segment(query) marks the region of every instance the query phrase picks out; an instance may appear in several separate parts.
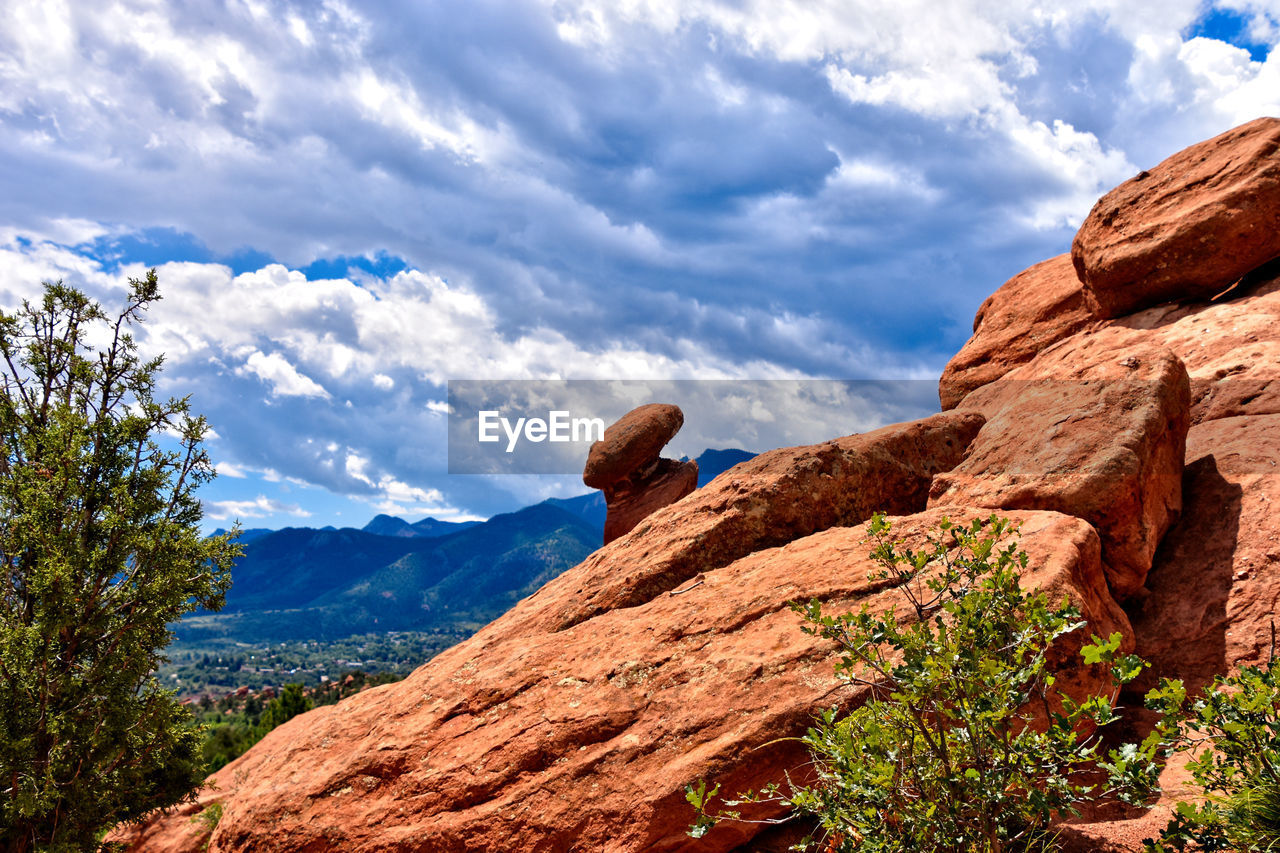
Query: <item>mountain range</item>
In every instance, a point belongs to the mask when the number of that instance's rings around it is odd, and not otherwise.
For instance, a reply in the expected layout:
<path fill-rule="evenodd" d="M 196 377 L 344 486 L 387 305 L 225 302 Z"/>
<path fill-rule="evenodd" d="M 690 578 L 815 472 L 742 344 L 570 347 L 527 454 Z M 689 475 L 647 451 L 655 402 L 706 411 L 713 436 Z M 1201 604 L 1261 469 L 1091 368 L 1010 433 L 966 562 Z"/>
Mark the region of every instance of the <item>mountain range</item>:
<path fill-rule="evenodd" d="M 242 531 L 240 541 L 246 548 L 233 570 L 233 584 L 222 612 L 194 614 L 173 627 L 179 640 L 190 642 L 217 639 L 257 642 L 333 639 L 373 631 L 473 628 L 486 623 L 554 577 L 581 561 L 600 545 L 605 518 L 605 503 L 600 491 L 565 499 L 552 499 L 483 521 L 448 522 L 429 517 L 413 523 L 391 515 L 378 515 L 362 528 L 287 528 L 275 531 L 256 529 Z M 699 486 L 754 454 L 740 450 L 708 450 L 699 456 Z"/>

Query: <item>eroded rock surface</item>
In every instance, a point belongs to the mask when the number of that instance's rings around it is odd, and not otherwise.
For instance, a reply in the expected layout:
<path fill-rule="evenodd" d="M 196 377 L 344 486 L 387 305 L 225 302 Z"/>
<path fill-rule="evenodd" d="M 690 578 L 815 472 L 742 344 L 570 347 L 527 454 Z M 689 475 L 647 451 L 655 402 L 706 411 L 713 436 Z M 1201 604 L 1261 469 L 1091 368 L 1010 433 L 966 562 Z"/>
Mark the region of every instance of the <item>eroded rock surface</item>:
<path fill-rule="evenodd" d="M 699 778 L 715 778 L 730 792 L 804 773 L 807 756 L 797 742 L 780 739 L 803 733 L 818 710 L 858 702 L 858 692 L 835 679 L 833 646 L 804 633 L 788 602 L 818 597 L 834 612 L 867 605 L 877 611 L 906 604 L 899 590 L 867 579 L 873 568 L 862 526 L 833 528 L 744 557 L 630 608 L 605 612 L 555 634 L 503 630 L 504 616 L 484 638 L 476 636 L 427 663 L 407 679 L 294 718 L 213 777 L 218 790 L 204 793 L 201 803 L 147 826 L 134 849 L 198 850 L 202 839 L 192 830 L 191 815 L 214 800 L 225 808 L 209 850 L 480 851 L 727 851 L 739 846 L 762 828 L 755 824 L 723 824 L 698 843 L 684 835 L 691 816 L 683 786 Z M 1015 512 L 1031 562 L 1025 583 L 1076 602 L 1095 633 L 1129 632 L 1127 621 L 1106 592 L 1095 531 L 1081 520 L 1049 512 Z M 895 521 L 895 532 L 916 548 L 943 513 L 931 511 Z M 1101 688 L 1105 674 L 1076 661 L 1061 673 L 1061 682 L 1086 693 Z M 984 512 L 949 507 L 947 514 L 962 521 Z M 586 563 L 569 573 L 587 575 Z"/>
<path fill-rule="evenodd" d="M 962 464 L 934 479 L 929 506 L 984 506 L 999 509 L 1048 509 L 1075 515 L 1092 523 L 1103 540 L 1103 557 L 1113 593 L 1123 598 L 1140 591 L 1161 538 L 1177 516 L 1181 505 L 1181 481 L 1189 414 L 1189 381 L 1183 363 L 1168 350 L 1139 346 L 1127 347 L 1121 355 L 1095 351 L 1084 337 L 1058 343 L 1002 379 L 968 395 L 961 408 L 981 411 L 987 420 Z"/>
<path fill-rule="evenodd" d="M 605 611 L 634 606 L 671 589 L 702 571 L 718 568 L 752 552 L 784 543 L 830 527 L 856 525 L 879 511 L 900 514 L 924 509 L 932 477 L 957 465 L 984 421 L 977 412 L 953 412 L 814 445 L 768 451 L 732 468 L 684 500 L 644 519 L 634 530 L 591 555 L 577 571 L 563 574 L 514 608 L 515 623 L 539 631 L 561 630 Z"/>
<path fill-rule="evenodd" d="M 1113 189 L 1097 202 L 1079 230 L 1072 244 L 1072 259 L 1101 316 L 1116 317 L 1157 304 L 1186 298 L 1207 299 L 1231 286 L 1244 275 L 1280 255 L 1280 118 L 1261 118 L 1183 150 Z"/>
<path fill-rule="evenodd" d="M 1013 277 L 984 301 L 976 314 L 973 335 L 946 367 L 939 383 L 940 400 L 943 410 L 954 408 L 971 391 L 1000 378 L 1016 367 L 1033 359 L 1040 351 L 1088 326 L 1095 318 L 1086 303 L 1084 290 L 1068 254 L 1063 254 L 1035 265 Z"/>

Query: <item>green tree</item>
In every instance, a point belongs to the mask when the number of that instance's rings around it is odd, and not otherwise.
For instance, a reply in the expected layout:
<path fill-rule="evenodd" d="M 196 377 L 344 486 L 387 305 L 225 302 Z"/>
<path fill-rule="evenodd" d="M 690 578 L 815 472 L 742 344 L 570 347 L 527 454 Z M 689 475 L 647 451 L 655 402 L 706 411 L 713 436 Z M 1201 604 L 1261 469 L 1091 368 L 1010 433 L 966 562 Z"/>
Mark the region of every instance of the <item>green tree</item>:
<path fill-rule="evenodd" d="M 152 675 L 171 636 L 167 625 L 197 607 L 220 609 L 239 548 L 226 536 L 203 539 L 198 526 L 203 512 L 194 492 L 215 474 L 201 442 L 208 429 L 203 418 L 191 416 L 187 398 L 158 401 L 154 396 L 161 359 L 143 360 L 130 333 L 159 295 L 154 269 L 144 279 L 130 279 L 125 307 L 114 317 L 73 287 L 45 283 L 42 299 L 0 316 L 0 846 L 8 851 L 93 849 L 104 828 L 192 798 L 203 778 L 200 729 L 189 712 Z"/>
<path fill-rule="evenodd" d="M 284 686 L 279 697 L 268 702 L 263 712 L 259 725 L 261 736 L 292 718 L 313 708 L 315 703 L 303 693 L 303 685 L 299 683 L 291 683 Z"/>
<path fill-rule="evenodd" d="M 866 701 L 843 718 L 828 710 L 802 740 L 813 755 L 818 782 L 784 791 L 778 784 L 728 803 L 773 801 L 816 820 L 826 839 L 822 849 L 847 853 L 992 853 L 1052 849 L 1054 822 L 1077 813 L 1080 804 L 1105 799 L 1143 803 L 1154 790 L 1160 757 L 1167 745 L 1168 725 L 1163 723 L 1145 742 L 1104 753 L 1098 730 L 1118 718 L 1109 698 L 1099 695 L 1078 703 L 1057 690 L 1049 666 L 1049 648 L 1086 624 L 1068 602 L 1052 603 L 1043 592 L 1023 590 L 1019 578 L 1029 558 L 1008 538 L 1016 532 L 1008 520 L 994 517 L 956 526 L 944 519 L 924 550 L 913 551 L 892 538 L 889 521 L 877 515 L 868 526 L 879 568 L 872 578 L 890 581 L 903 591 L 911 608 L 906 613 L 869 611 L 831 616 L 815 601 L 794 608 L 808 621 L 804 630 L 834 642 L 842 656 L 836 670 L 850 683 L 866 689 Z M 1105 667 L 1117 687 L 1135 677 L 1145 665 L 1138 657 L 1120 655 L 1120 634 L 1083 646 L 1084 663 Z M 698 836 L 721 818 L 741 819 L 741 812 L 707 810 L 717 790 L 702 783 L 687 793 L 699 816 L 691 834 Z M 1080 772 L 1097 767 L 1104 782 Z M 1171 695 L 1181 686 L 1165 684 Z"/>

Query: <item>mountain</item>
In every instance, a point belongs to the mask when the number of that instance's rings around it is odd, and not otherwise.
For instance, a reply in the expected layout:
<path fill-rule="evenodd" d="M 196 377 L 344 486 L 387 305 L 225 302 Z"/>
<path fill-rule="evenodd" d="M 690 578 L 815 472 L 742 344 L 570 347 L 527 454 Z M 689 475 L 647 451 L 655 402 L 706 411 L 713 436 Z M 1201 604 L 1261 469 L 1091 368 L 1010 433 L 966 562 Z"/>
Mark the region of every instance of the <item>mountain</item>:
<path fill-rule="evenodd" d="M 190 642 L 217 637 L 249 642 L 337 638 L 366 631 L 413 630 L 483 624 L 546 581 L 585 558 L 599 544 L 599 530 L 581 517 L 552 505 L 541 504 L 479 522 L 453 524 L 427 519 L 437 526 L 448 525 L 452 532 L 386 535 L 348 528 L 333 530 L 286 528 L 252 540 L 233 570 L 233 582 L 224 611 L 191 616 L 173 627 L 179 639 Z M 383 522 L 378 529 L 395 529 Z"/>
<path fill-rule="evenodd" d="M 237 540 L 241 545 L 245 545 L 275 531 L 265 528 L 250 528 L 248 529 L 242 529 Z M 230 532 L 223 528 L 216 528 L 211 535 L 223 535 Z"/>
<path fill-rule="evenodd" d="M 605 502 L 599 490 L 571 498 L 554 499 L 485 521 L 449 522 L 428 517 L 412 524 L 393 515 L 379 514 L 362 528 L 294 528 L 242 531 L 245 552 L 233 570 L 233 584 L 222 612 L 194 614 L 173 627 L 179 639 L 190 642 L 217 637 L 249 642 L 336 638 L 365 631 L 426 630 L 435 627 L 483 624 L 559 573 L 575 565 L 599 546 L 605 519 Z M 701 479 L 709 479 L 753 455 L 743 450 L 708 450 L 698 457 Z"/>
<path fill-rule="evenodd" d="M 741 449 L 727 449 L 721 450 L 707 449 L 696 458 L 699 470 L 697 484 L 699 488 L 705 486 L 722 473 L 739 464 L 753 458 L 756 454 Z"/>
<path fill-rule="evenodd" d="M 384 514 L 378 514 L 361 531 L 384 536 L 415 537 L 435 537 L 472 527 L 481 522 L 475 521 L 453 522 L 442 521 L 429 517 L 412 524 L 400 518 Z"/>
<path fill-rule="evenodd" d="M 355 618 L 386 630 L 401 630 L 449 620 L 487 621 L 558 574 L 583 560 L 595 547 L 599 535 L 593 527 L 571 513 L 545 503 L 494 517 L 482 524 L 436 539 L 429 550 L 412 552 L 345 587 L 318 597 L 313 603 L 318 607 L 335 607 Z"/>

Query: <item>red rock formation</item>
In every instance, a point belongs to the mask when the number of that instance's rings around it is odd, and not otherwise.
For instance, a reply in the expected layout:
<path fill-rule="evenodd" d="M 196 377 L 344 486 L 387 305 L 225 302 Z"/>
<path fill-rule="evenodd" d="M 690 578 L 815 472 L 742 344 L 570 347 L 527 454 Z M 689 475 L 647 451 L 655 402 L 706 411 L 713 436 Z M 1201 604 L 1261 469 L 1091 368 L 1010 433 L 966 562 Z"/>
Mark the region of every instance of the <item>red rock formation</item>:
<path fill-rule="evenodd" d="M 1112 591 L 1122 599 L 1141 590 L 1158 543 L 1180 510 L 1182 469 L 1189 418 L 1189 381 L 1181 361 L 1169 351 L 1136 345 L 1119 354 L 1093 352 L 1085 336 L 1060 342 L 1002 379 L 968 395 L 961 408 L 981 411 L 987 420 L 960 466 L 934 479 L 929 506 L 964 505 L 1008 509 L 1049 509 L 1074 515 L 1092 523 L 1102 537 L 1104 558 Z"/>
<path fill-rule="evenodd" d="M 1177 153 L 1149 171 L 1144 171 L 1103 196 L 1094 206 L 1071 245 L 1074 264 L 1102 316 L 1115 317 L 1149 306 L 1185 298 L 1207 299 L 1224 290 L 1256 268 L 1280 255 L 1280 118 L 1261 118 Z"/>
<path fill-rule="evenodd" d="M 1086 303 L 1084 292 L 1069 255 L 1064 254 L 1032 266 L 1009 280 L 983 302 L 974 319 L 974 334 L 946 367 L 939 383 L 940 400 L 943 410 L 952 409 L 972 390 L 1000 378 L 1014 368 L 1029 361 L 1048 346 L 1085 328 L 1095 319 Z"/>
<path fill-rule="evenodd" d="M 756 824 L 724 824 L 698 843 L 684 835 L 691 816 L 682 788 L 697 778 L 716 777 L 732 792 L 801 772 L 807 758 L 797 741 L 778 739 L 803 733 L 817 710 L 859 701 L 859 692 L 834 679 L 834 647 L 804 633 L 787 602 L 818 597 L 834 609 L 906 607 L 899 590 L 867 579 L 872 569 L 863 527 L 837 527 L 706 570 L 696 580 L 626 609 L 613 609 L 559 632 L 530 634 L 505 628 L 513 615 L 429 662 L 407 679 L 294 718 L 213 777 L 218 789 L 205 793 L 200 802 L 128 836 L 138 850 L 199 850 L 190 816 L 210 802 L 222 802 L 224 814 L 211 839 L 210 851 L 289 850 L 398 851 L 729 851 L 760 830 Z M 1010 513 L 1023 524 L 1021 542 L 1032 558 L 1027 583 L 1076 602 L 1096 633 L 1129 632 L 1128 622 L 1106 592 L 1095 531 L 1079 519 L 1048 512 Z M 895 521 L 895 532 L 916 548 L 943 513 L 931 511 Z M 1076 662 L 1059 676 L 1079 696 L 1099 689 L 1104 673 Z M 976 513 L 952 507 L 949 515 L 963 521 Z M 627 568 L 615 550 L 614 571 Z M 584 564 L 569 573 L 588 576 Z"/>
<path fill-rule="evenodd" d="M 679 500 L 697 488 L 698 464 L 692 461 L 681 462 L 658 457 L 662 449 L 683 425 L 683 414 L 677 406 L 666 404 L 647 404 L 630 411 L 606 430 L 603 439 L 592 445 L 583 473 L 584 484 L 604 491 L 607 509 L 603 540 L 606 545 L 626 533 L 653 512 Z"/>
<path fill-rule="evenodd" d="M 584 470 L 583 482 L 591 488 L 603 489 L 656 461 L 662 449 L 678 432 L 684 423 L 683 413 L 677 406 L 668 404 L 646 404 L 631 410 L 606 430 L 603 439 L 592 445 Z"/>

